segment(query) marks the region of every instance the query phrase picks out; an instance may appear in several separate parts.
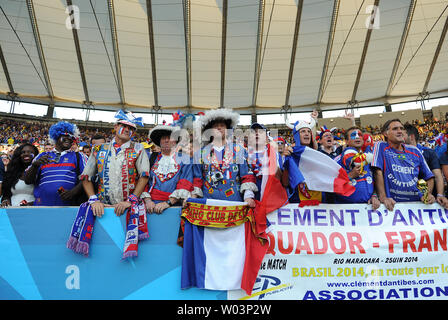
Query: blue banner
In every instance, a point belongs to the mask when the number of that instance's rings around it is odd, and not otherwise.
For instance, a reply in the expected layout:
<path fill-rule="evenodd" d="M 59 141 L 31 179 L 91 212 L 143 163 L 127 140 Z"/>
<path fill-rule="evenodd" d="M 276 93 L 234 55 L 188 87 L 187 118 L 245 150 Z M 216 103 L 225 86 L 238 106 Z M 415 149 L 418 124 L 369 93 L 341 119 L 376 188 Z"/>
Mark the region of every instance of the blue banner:
<path fill-rule="evenodd" d="M 66 243 L 77 211 L 76 207 L 57 207 L 35 208 L 29 207 L 0 209 L 0 300 L 19 300 L 23 299 L 42 300 L 70 300 L 74 299 L 91 300 L 96 299 L 107 300 L 111 299 L 186 300 L 209 300 L 226 299 L 227 292 L 204 290 L 193 288 L 181 290 L 180 285 L 182 250 L 176 243 L 180 221 L 180 208 L 169 208 L 162 215 L 148 214 L 149 239 L 139 241 L 138 258 L 121 260 L 125 234 L 125 215 L 118 218 L 110 208 L 106 209 L 103 218 L 96 219 L 89 257 L 81 256 L 66 248 Z"/>

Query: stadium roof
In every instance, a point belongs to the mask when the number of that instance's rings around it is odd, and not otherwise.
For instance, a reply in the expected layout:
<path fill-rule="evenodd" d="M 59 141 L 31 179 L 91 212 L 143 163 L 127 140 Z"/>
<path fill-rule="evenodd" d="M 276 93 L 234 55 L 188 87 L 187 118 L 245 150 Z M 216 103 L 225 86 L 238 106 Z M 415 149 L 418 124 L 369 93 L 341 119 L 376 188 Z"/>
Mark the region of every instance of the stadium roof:
<path fill-rule="evenodd" d="M 64 106 L 91 107 L 103 110 L 115 110 L 123 107 L 138 112 L 189 110 L 193 112 L 211 108 L 232 107 L 242 114 L 309 111 L 315 108 L 325 111 L 353 106 L 358 107 L 413 101 L 420 98 L 448 96 L 448 43 L 446 36 L 448 25 L 448 1 L 434 0 L 173 0 L 0 0 L 0 98 L 26 102 Z"/>

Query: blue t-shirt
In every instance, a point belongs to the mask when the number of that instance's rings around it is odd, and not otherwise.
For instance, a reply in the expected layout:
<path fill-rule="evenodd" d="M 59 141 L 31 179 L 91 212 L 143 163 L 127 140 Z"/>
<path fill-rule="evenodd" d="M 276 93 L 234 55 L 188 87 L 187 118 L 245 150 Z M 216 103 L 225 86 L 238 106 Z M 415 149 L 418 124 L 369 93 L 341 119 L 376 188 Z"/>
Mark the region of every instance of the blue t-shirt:
<path fill-rule="evenodd" d="M 392 198 L 397 202 L 414 201 L 420 201 L 421 193 L 417 187 L 417 181 L 420 179 L 428 180 L 434 176 L 427 164 L 421 152 L 417 147 L 403 144 L 403 151 L 399 151 L 391 147 L 387 142 L 379 141 L 374 145 L 374 155 L 372 167 L 377 167 L 383 171 L 384 181 L 386 196 Z"/>
<path fill-rule="evenodd" d="M 351 183 L 356 189 L 354 193 L 348 197 L 336 194 L 335 197 L 335 203 L 367 203 L 370 199 L 372 195 L 374 190 L 374 186 L 373 179 L 370 167 L 370 164 L 365 164 L 362 170 L 366 172 L 355 179 L 351 179 Z M 351 147 L 347 147 L 338 159 L 338 162 L 344 170 L 348 173 L 352 171 L 353 167 L 352 162 L 353 158 L 358 152 L 355 148 Z"/>
<path fill-rule="evenodd" d="M 35 201 L 34 206 L 67 206 L 72 204 L 67 201 L 63 201 L 58 193 L 58 189 L 62 186 L 67 191 L 75 187 L 78 182 L 78 174 L 83 172 L 85 164 L 85 158 L 79 155 L 79 161 L 78 160 L 75 152 L 63 152 L 59 155 L 54 151 L 40 153 L 34 160 L 35 161 L 45 154 L 49 154 L 51 159 L 58 161 L 39 166 L 34 191 Z M 78 163 L 80 168 L 76 168 Z"/>
<path fill-rule="evenodd" d="M 427 164 L 431 171 L 435 169 L 441 169 L 441 165 L 437 154 L 434 150 L 427 147 L 425 147 L 419 144 L 417 144 L 418 149 L 420 150 L 424 157 Z"/>

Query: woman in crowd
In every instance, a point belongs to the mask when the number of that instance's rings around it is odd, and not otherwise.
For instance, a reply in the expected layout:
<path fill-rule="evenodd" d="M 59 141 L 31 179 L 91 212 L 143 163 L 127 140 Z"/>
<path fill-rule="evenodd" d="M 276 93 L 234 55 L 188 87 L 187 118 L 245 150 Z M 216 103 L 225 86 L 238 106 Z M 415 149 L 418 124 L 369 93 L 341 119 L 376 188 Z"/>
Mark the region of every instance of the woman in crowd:
<path fill-rule="evenodd" d="M 1 206 L 4 207 L 9 206 L 32 205 L 34 201 L 34 194 L 33 196 L 34 185 L 27 185 L 24 181 L 24 170 L 30 165 L 32 161 L 39 153 L 38 149 L 33 145 L 29 143 L 24 143 L 15 149 L 14 153 L 6 171 L 2 186 L 2 199 Z"/>

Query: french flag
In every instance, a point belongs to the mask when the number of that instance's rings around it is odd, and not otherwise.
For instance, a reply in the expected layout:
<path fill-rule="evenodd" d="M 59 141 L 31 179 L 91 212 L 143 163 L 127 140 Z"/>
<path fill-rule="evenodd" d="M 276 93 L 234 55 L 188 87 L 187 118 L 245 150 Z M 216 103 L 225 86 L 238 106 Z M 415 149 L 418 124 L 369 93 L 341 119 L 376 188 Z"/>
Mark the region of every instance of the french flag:
<path fill-rule="evenodd" d="M 194 225 L 185 219 L 183 246 L 182 268 L 181 275 L 181 289 L 195 287 L 212 290 L 232 290 L 243 289 L 250 296 L 262 261 L 266 253 L 268 246 L 267 240 L 263 242 L 254 233 L 250 220 L 236 227 L 222 228 L 206 227 Z M 244 205 L 247 203 L 230 201 L 199 198 L 191 198 L 186 201 L 216 206 L 227 206 Z M 265 228 L 266 224 L 257 227 L 257 232 L 264 233 L 260 228 Z"/>
<path fill-rule="evenodd" d="M 262 196 L 260 201 L 255 200 L 256 204 L 253 217 L 254 223 L 248 221 L 236 227 L 222 228 L 204 227 L 191 224 L 185 219 L 183 235 L 183 250 L 181 280 L 181 289 L 195 287 L 213 290 L 230 290 L 243 289 L 247 294 L 251 295 L 261 264 L 269 245 L 266 232 L 268 225 L 266 215 L 287 204 L 288 200 L 287 192 L 277 177 L 276 173 L 278 168 L 275 153 L 269 144 L 268 146 L 269 166 L 269 173 L 263 176 Z M 246 202 L 238 202 L 199 198 L 190 198 L 186 201 L 217 206 L 225 206 L 246 205 Z"/>
<path fill-rule="evenodd" d="M 335 193 L 346 196 L 349 196 L 354 193 L 355 187 L 350 184 L 350 180 L 345 170 L 335 161 L 328 156 L 319 151 L 313 149 L 300 144 L 300 140 L 299 133 L 294 129 L 293 131 L 296 144 L 293 148 L 293 153 L 285 159 L 284 167 L 289 171 L 289 181 L 290 185 L 294 190 L 300 183 L 305 182 L 309 190 Z"/>

